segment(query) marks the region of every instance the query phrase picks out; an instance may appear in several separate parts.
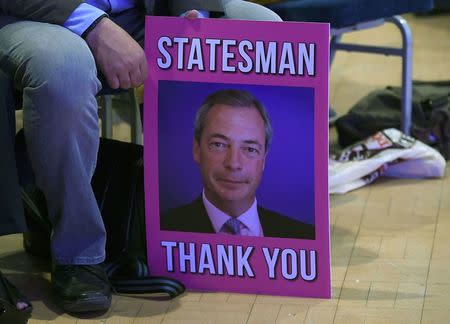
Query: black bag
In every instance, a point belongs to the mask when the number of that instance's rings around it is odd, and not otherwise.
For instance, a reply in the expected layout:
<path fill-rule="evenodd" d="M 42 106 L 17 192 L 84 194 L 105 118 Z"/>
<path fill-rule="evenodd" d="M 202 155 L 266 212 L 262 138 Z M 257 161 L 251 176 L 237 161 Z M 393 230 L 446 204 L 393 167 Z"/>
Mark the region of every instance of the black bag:
<path fill-rule="evenodd" d="M 101 138 L 96 169 L 91 183 L 103 218 L 107 234 L 105 269 L 112 285 L 117 292 L 124 293 L 148 293 L 165 292 L 172 298 L 184 292 L 184 286 L 176 280 L 163 277 L 151 277 L 147 266 L 146 233 L 144 206 L 143 159 L 143 147 L 139 145 Z M 34 186 L 26 186 L 22 191 L 22 196 L 24 203 L 27 222 L 31 231 L 24 234 L 24 246 L 27 251 L 35 255 L 50 256 L 50 223 L 47 218 L 44 194 Z M 16 139 L 16 145 L 25 146 L 23 134 L 19 133 Z"/>
<path fill-rule="evenodd" d="M 20 292 L 13 284 L 6 279 L 0 271 L 0 323 L 5 323 L 26 324 L 31 315 L 33 308 L 31 304 Z M 28 305 L 25 309 L 17 310 L 16 304 L 20 301 L 27 303 Z"/>
<path fill-rule="evenodd" d="M 437 149 L 446 159 L 450 159 L 450 108 L 449 104 L 450 88 L 450 81 L 427 82 L 413 81 L 412 108 L 412 121 L 411 136 Z M 347 114 L 337 119 L 336 124 L 340 147 L 346 147 L 370 136 L 379 131 L 389 128 L 395 128 L 400 129 L 401 111 L 401 87 L 388 87 L 385 89 L 373 91 L 356 103 Z"/>

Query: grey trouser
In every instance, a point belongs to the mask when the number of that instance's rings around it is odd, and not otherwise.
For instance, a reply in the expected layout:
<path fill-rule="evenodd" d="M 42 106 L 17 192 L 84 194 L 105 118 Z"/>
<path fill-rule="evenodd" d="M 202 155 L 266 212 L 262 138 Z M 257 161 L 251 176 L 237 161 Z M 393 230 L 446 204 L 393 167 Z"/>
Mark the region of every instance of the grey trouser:
<path fill-rule="evenodd" d="M 11 97 L 10 84 L 23 95 L 23 114 L 24 130 L 28 153 L 35 176 L 36 185 L 41 188 L 46 196 L 49 214 L 53 226 L 52 241 L 52 254 L 55 262 L 61 264 L 96 264 L 104 261 L 106 236 L 104 225 L 90 183 L 95 167 L 99 143 L 99 135 L 97 105 L 95 96 L 101 88 L 93 55 L 83 39 L 61 26 L 29 21 L 7 21 L 8 17 L 0 17 L 0 97 Z M 0 109 L 15 109 L 15 107 L 0 107 Z"/>
<path fill-rule="evenodd" d="M 83 39 L 62 27 L 49 24 L 26 21 L 18 21 L 7 25 L 0 29 L 0 69 L 4 74 L 0 81 L 4 84 L 9 81 L 5 74 L 12 80 L 14 88 L 23 91 L 23 121 L 28 153 L 35 176 L 36 185 L 41 188 L 46 196 L 49 214 L 54 228 L 52 235 L 52 251 L 55 262 L 60 263 L 85 264 L 102 262 L 105 256 L 104 248 L 106 239 L 105 231 L 90 183 L 94 171 L 99 142 L 97 105 L 95 96 L 102 86 L 97 77 L 95 61 L 87 45 Z M 6 89 L 5 85 L 0 85 L 0 96 Z"/>

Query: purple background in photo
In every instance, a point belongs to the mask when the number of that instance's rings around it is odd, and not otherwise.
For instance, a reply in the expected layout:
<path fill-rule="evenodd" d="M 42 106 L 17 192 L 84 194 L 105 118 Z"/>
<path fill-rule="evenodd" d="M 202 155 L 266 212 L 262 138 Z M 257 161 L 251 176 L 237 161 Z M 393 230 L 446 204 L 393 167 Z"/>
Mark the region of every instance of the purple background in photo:
<path fill-rule="evenodd" d="M 231 88 L 247 90 L 257 97 L 265 106 L 271 119 L 274 134 L 266 162 L 263 178 L 257 193 L 258 204 L 287 216 L 314 225 L 314 88 L 300 87 L 207 83 L 176 81 L 158 81 L 158 147 L 160 210 L 162 214 L 169 209 L 188 203 L 201 195 L 202 185 L 199 169 L 192 157 L 193 126 L 195 114 L 207 95 L 218 90 Z"/>

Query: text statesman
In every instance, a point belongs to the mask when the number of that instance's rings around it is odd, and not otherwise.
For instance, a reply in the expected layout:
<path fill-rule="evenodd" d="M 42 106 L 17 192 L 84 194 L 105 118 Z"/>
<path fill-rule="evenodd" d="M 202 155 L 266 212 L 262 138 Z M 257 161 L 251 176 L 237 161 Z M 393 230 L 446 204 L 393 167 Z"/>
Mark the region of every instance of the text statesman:
<path fill-rule="evenodd" d="M 258 205 L 255 195 L 261 180 L 272 135 L 272 129 L 269 117 L 263 105 L 249 92 L 238 90 L 221 90 L 208 96 L 196 114 L 193 144 L 193 158 L 199 165 L 204 187 L 201 196 L 189 204 L 170 210 L 161 217 L 161 230 L 209 233 L 226 233 L 236 235 L 311 239 L 315 238 L 314 226 L 287 217 L 266 209 Z"/>

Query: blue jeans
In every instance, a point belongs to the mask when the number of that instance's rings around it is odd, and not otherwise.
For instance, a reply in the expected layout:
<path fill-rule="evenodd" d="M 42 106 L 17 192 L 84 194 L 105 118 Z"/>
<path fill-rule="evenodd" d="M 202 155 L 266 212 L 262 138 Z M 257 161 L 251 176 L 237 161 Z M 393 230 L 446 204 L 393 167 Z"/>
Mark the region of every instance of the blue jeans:
<path fill-rule="evenodd" d="M 106 233 L 90 182 L 94 171 L 99 143 L 99 135 L 97 105 L 95 96 L 101 88 L 94 59 L 84 40 L 63 27 L 50 24 L 27 21 L 14 21 L 0 28 L 0 96 L 7 96 L 6 91 L 11 91 L 6 84 L 12 81 L 13 87 L 23 93 L 23 120 L 28 153 L 35 176 L 36 183 L 43 191 L 46 197 L 50 219 L 53 225 L 52 240 L 52 254 L 55 262 L 61 264 L 94 264 L 102 262 L 105 257 Z M 14 107 L 0 107 L 0 109 L 14 109 Z"/>
<path fill-rule="evenodd" d="M 53 226 L 51 245 L 53 261 L 59 264 L 97 264 L 105 260 L 106 232 L 91 185 L 91 180 L 95 169 L 99 144 L 99 134 L 97 104 L 95 97 L 102 87 L 103 76 L 97 70 L 94 58 L 86 43 L 82 38 L 63 27 L 51 24 L 27 21 L 20 21 L 12 17 L 0 16 L 0 97 L 11 98 L 11 85 L 23 95 L 23 116 L 26 144 L 36 184 L 45 193 L 49 216 Z M 139 8 L 133 8 L 119 14 L 111 14 L 110 18 L 129 33 L 142 47 L 144 36 L 144 12 Z M 108 92 L 108 87 L 104 81 L 103 86 Z M 16 109 L 12 106 L 0 109 Z"/>

